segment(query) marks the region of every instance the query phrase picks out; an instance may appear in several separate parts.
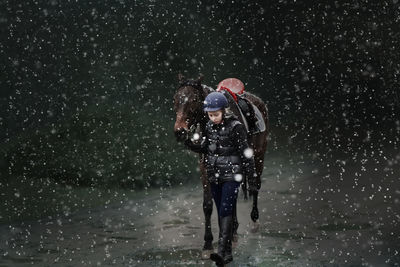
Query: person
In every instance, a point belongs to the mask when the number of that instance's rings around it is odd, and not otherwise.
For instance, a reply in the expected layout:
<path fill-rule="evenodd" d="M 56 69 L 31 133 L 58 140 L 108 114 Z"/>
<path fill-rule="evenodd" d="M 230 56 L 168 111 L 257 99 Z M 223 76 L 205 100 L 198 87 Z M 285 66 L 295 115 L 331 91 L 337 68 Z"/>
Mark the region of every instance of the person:
<path fill-rule="evenodd" d="M 210 258 L 215 262 L 217 266 L 221 266 L 232 261 L 233 212 L 236 208 L 236 204 L 239 188 L 244 174 L 251 179 L 255 173 L 254 168 L 254 159 L 250 148 L 247 141 L 247 133 L 245 127 L 228 108 L 228 102 L 225 96 L 220 92 L 212 92 L 205 98 L 203 109 L 207 113 L 210 120 L 206 123 L 205 135 L 202 139 L 196 141 L 189 137 L 185 142 L 185 145 L 194 152 L 205 154 L 205 161 L 207 173 L 207 177 L 210 184 L 212 195 L 217 209 L 219 226 L 219 231 L 218 252 L 211 254 Z"/>

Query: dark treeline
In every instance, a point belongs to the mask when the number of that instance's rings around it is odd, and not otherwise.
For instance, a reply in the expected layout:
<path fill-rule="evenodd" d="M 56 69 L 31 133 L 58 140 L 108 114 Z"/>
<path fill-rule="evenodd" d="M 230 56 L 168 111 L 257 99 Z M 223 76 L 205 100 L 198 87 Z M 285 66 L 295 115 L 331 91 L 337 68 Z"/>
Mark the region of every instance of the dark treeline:
<path fill-rule="evenodd" d="M 0 163 L 1 185 L 6 185 L 8 179 L 48 179 L 59 182 L 83 185 L 118 185 L 131 188 L 174 184 L 198 176 L 187 170 L 195 170 L 196 160 L 176 144 L 172 132 L 174 117 L 172 109 L 172 97 L 177 85 L 178 72 L 194 78 L 200 73 L 205 74 L 205 83 L 214 87 L 222 78 L 235 77 L 244 80 L 247 90 L 255 93 L 265 100 L 270 110 L 272 141 L 276 138 L 280 143 L 269 149 L 296 145 L 312 153 L 321 150 L 325 155 L 339 148 L 352 155 L 360 145 L 375 148 L 388 145 L 397 147 L 400 128 L 398 79 L 400 59 L 398 50 L 400 6 L 396 1 L 381 1 L 374 3 L 367 1 L 320 1 L 316 3 L 301 1 L 107 1 L 101 2 L 52 0 L 43 2 L 0 1 L 0 126 L 1 156 Z M 277 139 L 282 132 L 286 138 Z"/>

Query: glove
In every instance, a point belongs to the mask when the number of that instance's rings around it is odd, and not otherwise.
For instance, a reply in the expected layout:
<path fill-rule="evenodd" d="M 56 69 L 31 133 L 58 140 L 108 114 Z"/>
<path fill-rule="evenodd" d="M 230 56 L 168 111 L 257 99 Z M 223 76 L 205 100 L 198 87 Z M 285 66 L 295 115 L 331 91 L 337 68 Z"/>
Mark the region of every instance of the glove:
<path fill-rule="evenodd" d="M 201 133 L 200 124 L 194 124 L 189 128 L 188 138 L 190 138 L 193 143 L 199 143 L 201 140 Z"/>

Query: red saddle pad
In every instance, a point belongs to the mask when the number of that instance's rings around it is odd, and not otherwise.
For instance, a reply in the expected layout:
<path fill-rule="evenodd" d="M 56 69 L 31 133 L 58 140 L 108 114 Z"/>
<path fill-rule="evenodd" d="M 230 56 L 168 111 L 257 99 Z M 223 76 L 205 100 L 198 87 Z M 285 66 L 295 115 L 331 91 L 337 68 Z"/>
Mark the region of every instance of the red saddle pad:
<path fill-rule="evenodd" d="M 225 79 L 218 84 L 217 91 L 223 90 L 224 89 L 232 92 L 236 94 L 242 94 L 244 91 L 244 86 L 243 82 L 238 79 L 234 78 L 229 78 Z"/>

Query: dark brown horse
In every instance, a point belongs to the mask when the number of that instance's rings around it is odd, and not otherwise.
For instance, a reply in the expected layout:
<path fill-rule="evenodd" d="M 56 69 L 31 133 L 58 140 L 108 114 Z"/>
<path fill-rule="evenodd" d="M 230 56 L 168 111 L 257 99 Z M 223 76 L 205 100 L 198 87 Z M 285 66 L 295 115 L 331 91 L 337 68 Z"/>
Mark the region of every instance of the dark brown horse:
<path fill-rule="evenodd" d="M 178 142 L 184 141 L 187 135 L 189 129 L 193 126 L 199 127 L 201 132 L 204 132 L 208 118 L 203 111 L 203 102 L 205 98 L 213 89 L 209 87 L 202 85 L 202 76 L 196 80 L 187 80 L 181 75 L 178 76 L 180 85 L 174 96 L 174 107 L 176 114 L 176 119 L 174 127 L 174 131 Z M 257 178 L 255 182 L 259 188 L 261 184 L 261 175 L 263 170 L 264 156 L 267 146 L 268 124 L 268 111 L 265 105 L 261 99 L 252 94 L 245 92 L 244 97 L 256 106 L 261 112 L 266 126 L 266 130 L 257 134 L 248 136 L 249 145 L 253 148 Z M 211 230 L 211 217 L 213 205 L 211 192 L 206 173 L 204 155 L 200 155 L 200 169 L 203 187 L 203 209 L 205 217 L 205 229 L 203 253 L 203 257 L 208 257 L 208 253 L 213 249 L 212 242 L 213 238 Z M 257 225 L 258 223 L 259 214 L 257 205 L 258 191 L 249 191 L 253 198 L 253 206 L 250 215 L 253 222 Z M 236 209 L 234 212 L 234 225 L 235 234 L 238 226 L 236 214 Z M 244 190 L 245 198 L 247 198 L 246 183 L 246 178 L 241 185 Z M 238 110 L 231 107 L 233 112 L 237 115 Z"/>

